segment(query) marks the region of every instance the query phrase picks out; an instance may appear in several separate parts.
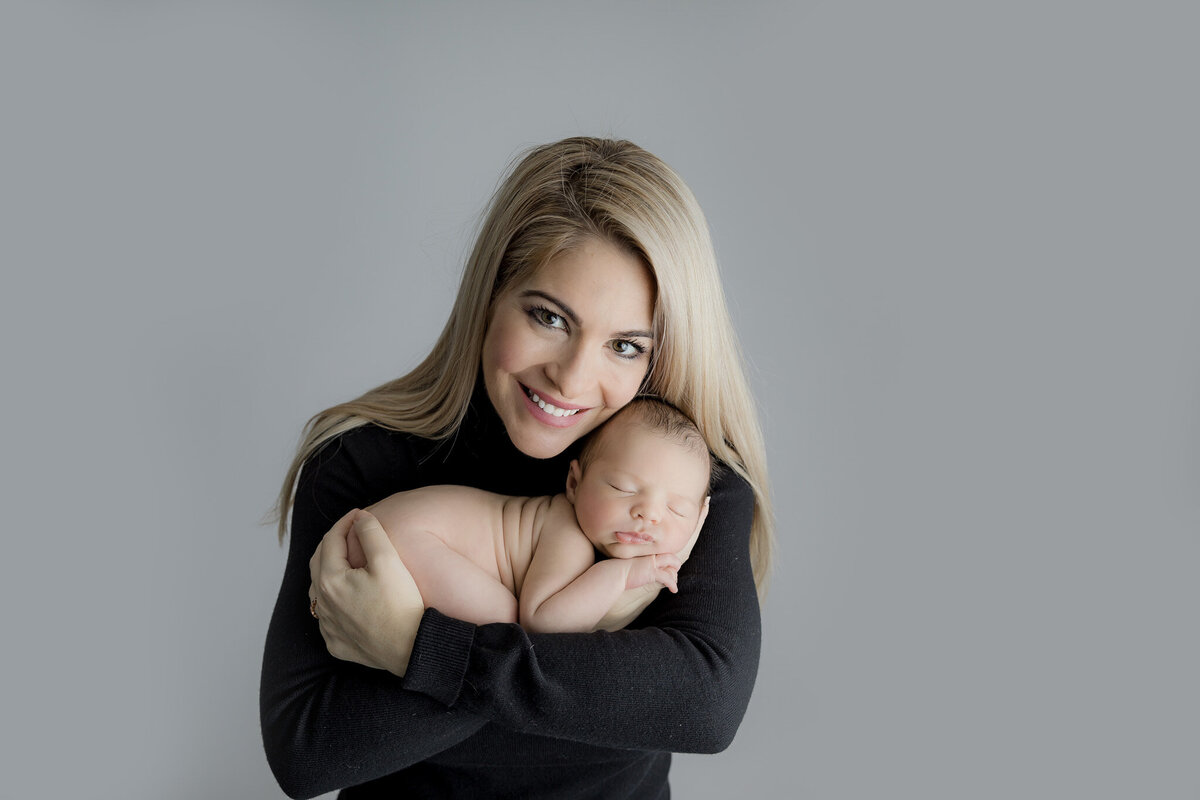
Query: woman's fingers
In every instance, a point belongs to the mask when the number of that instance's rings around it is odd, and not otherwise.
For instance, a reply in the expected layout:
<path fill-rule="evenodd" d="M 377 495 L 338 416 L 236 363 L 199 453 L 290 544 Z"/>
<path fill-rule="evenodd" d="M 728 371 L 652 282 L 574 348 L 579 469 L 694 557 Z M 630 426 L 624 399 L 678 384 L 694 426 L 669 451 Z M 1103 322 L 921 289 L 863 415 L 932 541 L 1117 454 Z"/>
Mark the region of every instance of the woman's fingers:
<path fill-rule="evenodd" d="M 309 590 L 310 601 L 315 597 L 319 629 L 330 654 L 337 658 L 403 675 L 424 608 L 419 590 L 378 520 L 366 511 L 355 510 L 345 515 L 326 533 L 310 561 L 311 584 Z M 365 558 L 365 568 L 354 568 L 349 559 L 349 538 L 352 530 Z"/>
<path fill-rule="evenodd" d="M 331 611 L 331 606 L 328 598 L 323 590 L 327 586 L 331 576 L 343 573 L 349 566 L 345 559 L 346 538 L 358 509 L 352 509 L 336 522 L 322 538 L 309 562 L 310 574 L 310 586 L 308 592 L 310 613 L 319 620 Z M 321 624 L 322 634 L 326 634 L 327 624 L 323 620 Z"/>
<path fill-rule="evenodd" d="M 380 567 L 387 563 L 399 560 L 399 555 L 382 526 L 374 515 L 366 511 L 360 511 L 353 522 L 353 527 L 363 551 L 368 569 Z"/>
<path fill-rule="evenodd" d="M 320 547 L 322 554 L 322 562 L 324 566 L 329 567 L 335 566 L 342 567 L 346 559 L 347 550 L 346 537 L 350 528 L 349 524 L 343 525 L 341 520 L 323 537 Z"/>
<path fill-rule="evenodd" d="M 352 525 L 358 509 L 352 509 L 336 522 L 324 536 L 310 559 L 310 577 L 313 583 L 316 584 L 321 571 L 330 561 L 325 557 L 330 553 L 331 547 L 326 547 L 326 542 L 333 542 L 332 548 L 336 548 L 340 542 L 342 560 L 345 560 L 345 539 Z"/>

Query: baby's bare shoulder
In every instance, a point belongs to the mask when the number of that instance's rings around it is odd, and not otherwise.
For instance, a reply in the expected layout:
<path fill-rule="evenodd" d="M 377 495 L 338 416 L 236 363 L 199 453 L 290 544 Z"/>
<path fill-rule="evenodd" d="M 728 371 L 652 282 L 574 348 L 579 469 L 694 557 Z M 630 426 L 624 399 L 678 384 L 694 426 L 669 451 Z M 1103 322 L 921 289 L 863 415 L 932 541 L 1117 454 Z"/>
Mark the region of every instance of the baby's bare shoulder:
<path fill-rule="evenodd" d="M 573 504 L 567 499 L 565 494 L 559 494 L 545 498 L 539 526 L 543 532 L 553 531 L 556 536 L 577 536 L 587 540 L 578 524 L 577 518 Z"/>

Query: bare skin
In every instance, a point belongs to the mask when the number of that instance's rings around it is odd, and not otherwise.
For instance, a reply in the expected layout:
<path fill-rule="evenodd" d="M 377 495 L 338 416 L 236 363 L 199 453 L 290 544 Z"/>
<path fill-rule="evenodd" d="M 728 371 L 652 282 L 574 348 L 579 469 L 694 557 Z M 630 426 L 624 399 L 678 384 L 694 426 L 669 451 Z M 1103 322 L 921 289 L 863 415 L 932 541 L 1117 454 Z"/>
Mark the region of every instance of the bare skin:
<path fill-rule="evenodd" d="M 505 496 L 461 486 L 432 486 L 393 495 L 366 509 L 379 521 L 418 587 L 425 606 L 476 624 L 516 622 L 534 632 L 583 631 L 624 627 L 664 588 L 677 592 L 677 573 L 698 535 L 707 512 L 707 458 L 634 422 L 618 419 L 604 431 L 604 446 L 585 471 L 573 461 L 564 494 L 538 497 Z M 353 568 L 368 562 L 353 529 L 347 539 L 347 560 Z"/>
<path fill-rule="evenodd" d="M 544 458 L 559 453 L 605 421 L 634 397 L 649 369 L 649 359 L 655 344 L 651 333 L 655 298 L 653 281 L 644 264 L 600 240 L 587 240 L 582 246 L 555 257 L 524 282 L 507 289 L 496 302 L 483 347 L 481 365 L 488 396 L 516 448 L 527 454 Z M 331 656 L 404 676 L 424 608 L 420 591 L 379 522 L 372 515 L 357 510 L 346 515 L 328 531 L 310 561 L 310 598 L 320 619 L 320 631 Z M 625 622 L 632 621 L 650 600 L 633 596 L 657 588 L 649 586 L 624 594 Z M 348 538 L 352 531 L 361 542 L 367 564 L 358 570 L 348 563 Z M 575 411 L 569 419 L 548 414 L 535 401 L 526 402 L 530 391 L 555 407 Z"/>

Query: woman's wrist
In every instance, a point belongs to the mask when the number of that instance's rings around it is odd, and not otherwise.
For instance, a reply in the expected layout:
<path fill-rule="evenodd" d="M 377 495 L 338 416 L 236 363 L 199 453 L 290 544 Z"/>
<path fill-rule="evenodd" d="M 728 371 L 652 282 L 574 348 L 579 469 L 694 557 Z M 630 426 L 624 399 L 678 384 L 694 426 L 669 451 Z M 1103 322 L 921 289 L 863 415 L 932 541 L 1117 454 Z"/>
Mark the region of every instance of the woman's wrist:
<path fill-rule="evenodd" d="M 404 688 L 425 694 L 451 707 L 458 698 L 468 664 L 475 631 L 473 624 L 444 615 L 430 607 L 424 611 L 405 657 Z"/>

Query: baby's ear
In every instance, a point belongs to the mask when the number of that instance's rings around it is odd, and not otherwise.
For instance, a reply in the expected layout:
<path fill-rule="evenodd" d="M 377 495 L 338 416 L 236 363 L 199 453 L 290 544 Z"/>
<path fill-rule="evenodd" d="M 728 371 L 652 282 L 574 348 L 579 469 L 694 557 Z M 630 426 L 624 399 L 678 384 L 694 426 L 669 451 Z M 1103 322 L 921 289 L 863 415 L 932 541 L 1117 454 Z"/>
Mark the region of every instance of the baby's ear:
<path fill-rule="evenodd" d="M 581 477 L 581 468 L 578 459 L 574 459 L 570 462 L 566 484 L 565 493 L 567 500 L 573 504 L 575 503 L 576 493 Z"/>

